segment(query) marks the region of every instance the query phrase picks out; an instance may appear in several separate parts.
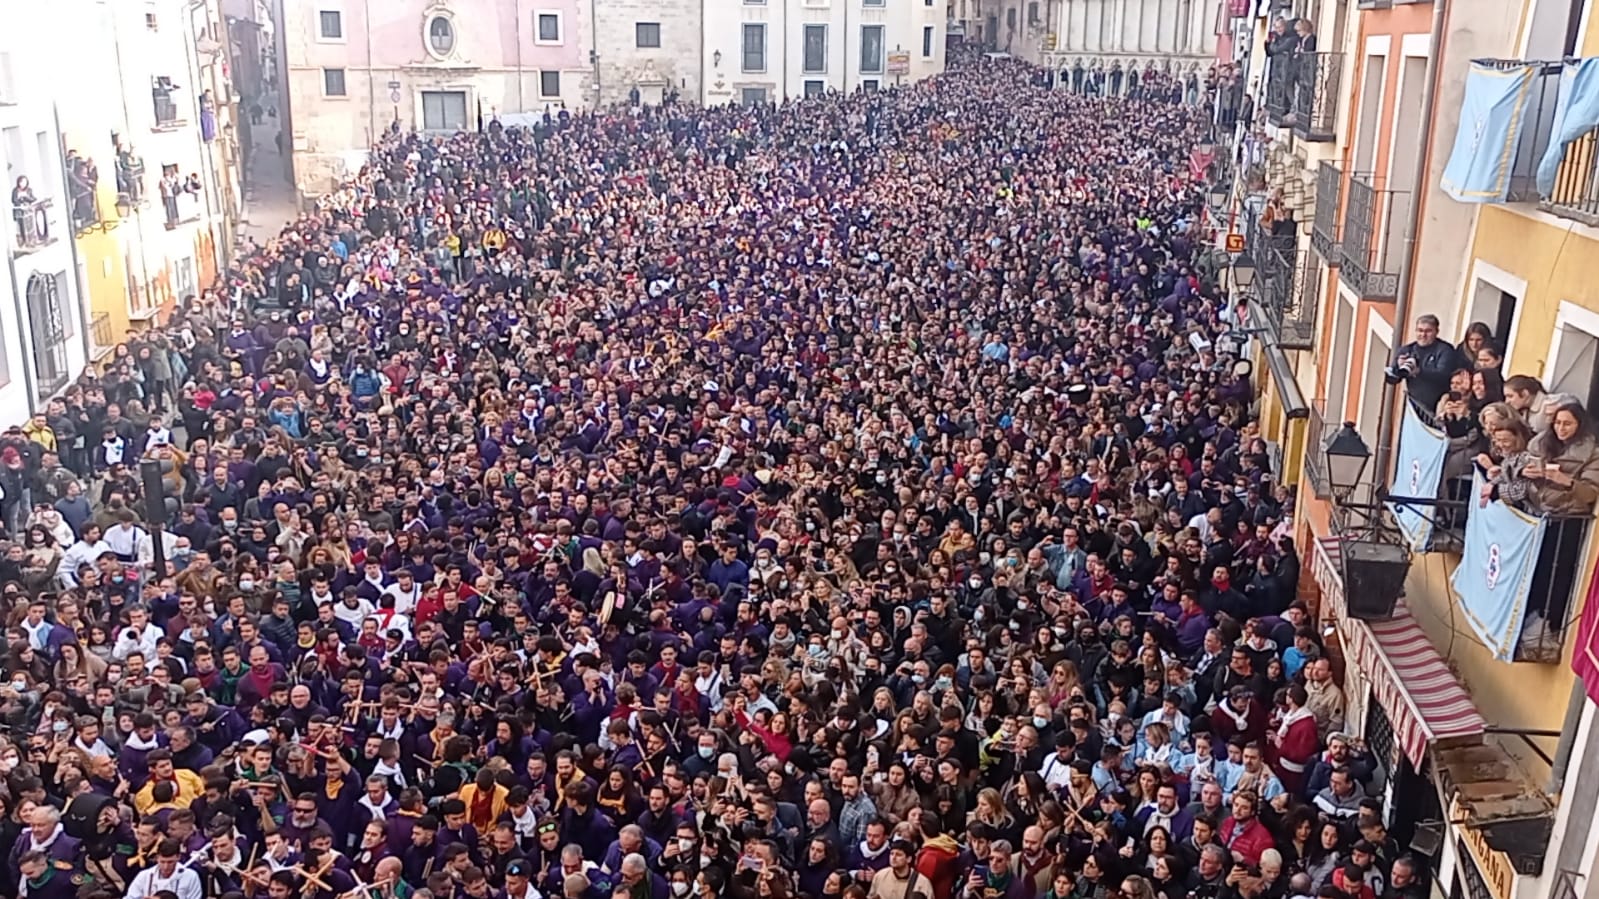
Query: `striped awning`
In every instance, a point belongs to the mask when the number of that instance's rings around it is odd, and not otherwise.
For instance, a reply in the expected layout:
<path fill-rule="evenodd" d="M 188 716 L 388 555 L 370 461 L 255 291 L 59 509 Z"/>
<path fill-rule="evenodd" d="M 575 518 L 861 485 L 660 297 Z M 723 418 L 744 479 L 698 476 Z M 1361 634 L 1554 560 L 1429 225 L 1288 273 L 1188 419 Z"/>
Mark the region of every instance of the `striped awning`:
<path fill-rule="evenodd" d="M 1466 690 L 1462 687 L 1401 599 L 1392 618 L 1378 621 L 1353 620 L 1347 614 L 1343 583 L 1340 542 L 1337 538 L 1316 539 L 1313 573 L 1325 603 L 1335 615 L 1348 657 L 1356 663 L 1393 724 L 1397 741 L 1413 765 L 1420 770 L 1429 744 L 1434 741 L 1482 736 L 1486 724 Z"/>

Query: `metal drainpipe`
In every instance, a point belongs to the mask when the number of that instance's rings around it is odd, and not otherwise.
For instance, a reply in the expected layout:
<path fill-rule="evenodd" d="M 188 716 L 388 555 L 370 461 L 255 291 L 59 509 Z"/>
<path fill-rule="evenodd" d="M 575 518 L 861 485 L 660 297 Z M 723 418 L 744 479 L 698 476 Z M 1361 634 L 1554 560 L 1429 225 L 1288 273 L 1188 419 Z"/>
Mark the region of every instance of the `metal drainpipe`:
<path fill-rule="evenodd" d="M 1571 760 L 1583 710 L 1587 700 L 1583 684 L 1580 680 L 1574 680 L 1570 688 L 1567 708 L 1545 792 L 1551 794 L 1558 794 L 1562 792 Z"/>
<path fill-rule="evenodd" d="M 83 326 L 79 328 L 80 341 L 84 351 L 85 365 L 89 362 L 92 319 L 92 302 L 84 295 L 87 286 L 79 278 L 81 262 L 76 244 L 76 224 L 73 220 L 71 179 L 63 164 L 60 168 L 63 195 L 66 199 L 70 254 L 72 262 L 72 284 L 76 285 L 77 309 Z M 58 145 L 63 143 L 59 108 L 59 104 L 52 102 L 52 112 Z M 32 395 L 30 389 L 30 408 L 32 408 Z"/>
<path fill-rule="evenodd" d="M 1420 224 L 1423 192 L 1427 184 L 1429 152 L 1435 135 L 1434 112 L 1439 75 L 1444 26 L 1447 14 L 1447 0 L 1433 0 L 1434 4 L 1425 78 L 1425 91 L 1421 117 L 1424 129 L 1419 164 L 1410 188 L 1412 203 L 1407 218 L 1405 234 L 1405 250 L 1401 258 L 1393 323 L 1394 343 L 1391 349 L 1396 352 L 1403 344 L 1411 307 L 1411 287 L 1417 228 Z M 1385 451 L 1392 443 L 1395 421 L 1394 406 L 1396 385 L 1387 383 L 1385 378 L 1379 412 L 1377 448 Z M 1376 475 L 1384 485 L 1388 482 L 1393 456 L 1390 452 Z"/>

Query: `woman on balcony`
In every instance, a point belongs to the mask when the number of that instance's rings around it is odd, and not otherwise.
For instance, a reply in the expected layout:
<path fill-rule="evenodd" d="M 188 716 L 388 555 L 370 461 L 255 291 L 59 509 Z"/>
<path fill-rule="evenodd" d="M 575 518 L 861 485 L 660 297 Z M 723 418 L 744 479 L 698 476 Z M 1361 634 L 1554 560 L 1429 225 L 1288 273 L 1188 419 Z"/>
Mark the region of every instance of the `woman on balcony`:
<path fill-rule="evenodd" d="M 37 200 L 26 176 L 19 176 L 16 180 L 11 196 L 11 204 L 19 245 L 25 247 L 37 242 L 37 235 L 31 234 L 30 217 L 35 215 L 34 207 Z"/>
<path fill-rule="evenodd" d="M 1522 634 L 1521 656 L 1539 658 L 1549 651 L 1559 652 L 1558 637 L 1566 625 L 1576 574 L 1595 504 L 1599 499 L 1599 446 L 1581 403 L 1566 399 L 1552 410 L 1549 429 L 1536 436 L 1528 449 L 1533 458 L 1520 472 L 1529 482 L 1529 506 L 1533 512 L 1549 516 L 1529 594 L 1529 608 Z"/>
<path fill-rule="evenodd" d="M 1533 482 L 1530 493 L 1533 508 L 1540 513 L 1556 516 L 1589 516 L 1599 500 L 1599 444 L 1595 441 L 1587 415 L 1579 403 L 1567 402 L 1554 409 L 1549 429 L 1535 437 L 1529 449 L 1538 464 L 1528 464 L 1521 474 Z"/>

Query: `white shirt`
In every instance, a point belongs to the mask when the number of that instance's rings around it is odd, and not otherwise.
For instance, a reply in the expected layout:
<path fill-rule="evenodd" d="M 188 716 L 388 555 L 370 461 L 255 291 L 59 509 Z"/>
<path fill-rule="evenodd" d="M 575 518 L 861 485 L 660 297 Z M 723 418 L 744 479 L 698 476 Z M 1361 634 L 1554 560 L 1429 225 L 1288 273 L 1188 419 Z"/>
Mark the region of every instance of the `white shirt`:
<path fill-rule="evenodd" d="M 136 557 L 141 537 L 144 542 L 148 542 L 148 535 L 143 528 L 135 524 L 130 527 L 124 527 L 120 523 L 105 532 L 103 539 L 110 549 L 120 557 L 131 558 Z"/>
<path fill-rule="evenodd" d="M 131 626 L 118 627 L 116 641 L 113 648 L 113 658 L 119 661 L 125 661 L 128 655 L 136 650 L 141 651 L 147 659 L 154 659 L 156 651 L 157 642 L 163 634 L 162 630 L 148 621 L 141 632 L 131 639 L 129 633 L 137 630 Z"/>
<path fill-rule="evenodd" d="M 1039 773 L 1046 785 L 1052 789 L 1060 789 L 1069 783 L 1072 766 L 1071 758 L 1062 761 L 1057 753 L 1051 753 L 1041 766 Z"/>
<path fill-rule="evenodd" d="M 103 538 L 91 544 L 80 539 L 65 550 L 58 573 L 65 583 L 72 588 L 78 585 L 77 570 L 84 563 L 93 564 L 103 552 L 114 551 Z"/>
<path fill-rule="evenodd" d="M 413 581 L 411 592 L 407 592 L 401 589 L 398 583 L 392 584 L 383 590 L 383 595 L 394 597 L 394 604 L 393 609 L 396 614 L 408 615 L 417 607 L 422 590 L 420 585 Z"/>
<path fill-rule="evenodd" d="M 172 877 L 168 878 L 160 877 L 158 865 L 139 872 L 128 886 L 127 895 L 137 897 L 153 896 L 161 890 L 171 890 L 181 899 L 203 899 L 203 889 L 199 875 L 193 870 L 180 866 L 176 868 Z"/>
<path fill-rule="evenodd" d="M 371 602 L 363 598 L 357 597 L 357 605 L 353 608 L 349 607 L 342 599 L 332 604 L 334 617 L 345 622 L 358 629 L 363 621 L 373 613 L 374 607 Z"/>

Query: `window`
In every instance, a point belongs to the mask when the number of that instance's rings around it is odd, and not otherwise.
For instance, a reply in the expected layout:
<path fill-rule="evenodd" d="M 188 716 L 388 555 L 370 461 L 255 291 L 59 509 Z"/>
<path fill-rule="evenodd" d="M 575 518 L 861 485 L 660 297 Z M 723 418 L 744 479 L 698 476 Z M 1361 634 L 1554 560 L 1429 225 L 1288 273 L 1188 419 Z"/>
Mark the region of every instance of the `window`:
<path fill-rule="evenodd" d="M 557 12 L 541 12 L 536 14 L 536 44 L 557 45 L 562 44 L 562 23 L 561 14 Z"/>
<path fill-rule="evenodd" d="M 823 95 L 825 91 L 825 82 L 821 80 L 817 80 L 813 79 L 804 81 L 804 96 L 808 98 L 819 97 Z"/>
<path fill-rule="evenodd" d="M 173 96 L 177 88 L 168 76 L 155 76 L 152 82 L 152 97 L 156 128 L 174 127 L 183 123 L 177 103 Z"/>
<path fill-rule="evenodd" d="M 147 29 L 151 31 L 159 31 L 158 18 L 155 12 L 146 12 L 144 17 Z"/>
<path fill-rule="evenodd" d="M 12 54 L 8 51 L 0 51 L 0 105 L 10 105 L 17 102 L 16 83 Z"/>
<path fill-rule="evenodd" d="M 766 25 L 761 23 L 745 23 L 742 28 L 742 44 L 741 69 L 745 72 L 764 72 L 766 68 Z"/>
<path fill-rule="evenodd" d="M 559 71 L 540 71 L 540 96 L 547 98 L 557 98 L 561 96 L 561 80 Z"/>
<path fill-rule="evenodd" d="M 869 8 L 886 6 L 886 0 L 863 0 L 863 6 Z"/>
<path fill-rule="evenodd" d="M 453 51 L 456 42 L 456 38 L 451 20 L 444 16 L 435 16 L 428 23 L 427 45 L 429 50 L 434 56 L 441 58 L 449 56 Z"/>
<path fill-rule="evenodd" d="M 179 298 L 186 301 L 196 295 L 195 272 L 195 266 L 193 257 L 184 257 L 178 261 L 175 281 L 177 294 Z"/>
<path fill-rule="evenodd" d="M 636 26 L 636 48 L 661 48 L 661 25 L 657 22 L 638 22 Z"/>
<path fill-rule="evenodd" d="M 767 93 L 766 88 L 743 88 L 741 94 L 741 100 L 743 105 L 750 106 L 761 104 L 766 102 L 767 98 Z"/>
<path fill-rule="evenodd" d="M 1006 10 L 1006 23 L 1009 30 L 1014 31 L 1017 24 L 1017 12 L 1015 8 L 1010 8 Z"/>
<path fill-rule="evenodd" d="M 1029 25 L 1036 26 L 1039 22 L 1039 7 L 1036 0 L 1032 0 L 1028 5 L 1028 21 Z"/>
<path fill-rule="evenodd" d="M 824 73 L 827 69 L 827 26 L 823 24 L 806 24 L 803 30 L 803 73 Z"/>
<path fill-rule="evenodd" d="M 924 26 L 922 30 L 922 54 L 923 58 L 933 58 L 935 54 L 935 30 L 934 26 Z"/>
<path fill-rule="evenodd" d="M 342 13 L 338 11 L 328 10 L 319 11 L 319 37 L 323 40 L 343 40 L 344 36 L 342 28 Z"/>
<path fill-rule="evenodd" d="M 867 79 L 862 82 L 863 89 L 868 92 L 876 92 L 879 90 L 880 84 L 878 79 Z"/>
<path fill-rule="evenodd" d="M 329 68 L 323 70 L 324 82 L 324 95 L 328 97 L 342 97 L 347 96 L 346 83 L 346 70 L 341 68 Z"/>
<path fill-rule="evenodd" d="M 433 131 L 454 131 L 463 129 L 466 124 L 466 93 L 461 91 L 422 91 L 423 115 L 423 129 Z"/>
<path fill-rule="evenodd" d="M 884 25 L 864 25 L 861 30 L 860 72 L 865 73 L 882 73 L 884 64 Z"/>

